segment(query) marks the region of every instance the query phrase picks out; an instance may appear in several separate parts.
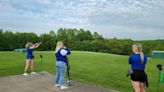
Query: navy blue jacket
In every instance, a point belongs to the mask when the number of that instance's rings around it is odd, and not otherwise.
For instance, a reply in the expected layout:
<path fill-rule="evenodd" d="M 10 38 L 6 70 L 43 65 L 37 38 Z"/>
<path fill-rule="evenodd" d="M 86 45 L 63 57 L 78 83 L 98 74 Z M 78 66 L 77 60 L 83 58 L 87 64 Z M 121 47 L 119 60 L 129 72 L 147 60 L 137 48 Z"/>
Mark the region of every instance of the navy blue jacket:
<path fill-rule="evenodd" d="M 141 61 L 140 54 L 132 54 L 131 56 L 130 54 L 129 61 L 128 61 L 130 65 L 131 63 L 131 68 L 134 70 L 144 70 L 145 69 L 145 65 L 147 62 L 147 57 L 148 56 L 144 55 L 144 63 L 142 65 Z"/>
<path fill-rule="evenodd" d="M 32 57 L 33 55 L 33 49 L 31 49 L 28 47 L 26 53 L 27 51 L 26 57 L 29 58 L 27 57 Z"/>
<path fill-rule="evenodd" d="M 71 54 L 71 52 L 69 48 L 67 48 L 63 50 L 65 50 L 67 51 L 66 55 L 64 55 L 61 54 L 61 50 L 63 49 L 60 49 L 57 53 L 55 53 L 57 63 L 59 61 L 61 61 L 67 63 L 68 61 L 66 56 L 67 55 Z"/>

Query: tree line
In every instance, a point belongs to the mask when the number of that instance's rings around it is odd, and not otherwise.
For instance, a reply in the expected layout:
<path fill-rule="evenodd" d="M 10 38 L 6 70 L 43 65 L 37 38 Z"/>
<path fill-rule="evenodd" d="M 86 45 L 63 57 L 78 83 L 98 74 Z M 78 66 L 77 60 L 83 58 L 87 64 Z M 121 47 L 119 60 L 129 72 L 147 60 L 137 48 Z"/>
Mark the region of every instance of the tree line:
<path fill-rule="evenodd" d="M 42 42 L 42 44 L 37 50 L 43 51 L 47 51 L 54 50 L 56 45 L 57 41 L 61 40 L 62 41 L 69 47 L 73 50 L 84 51 L 91 51 L 98 52 L 111 53 L 116 54 L 127 55 L 132 53 L 131 48 L 132 44 L 138 42 L 138 43 L 142 43 L 143 47 L 143 51 L 149 56 L 150 56 L 152 51 L 155 50 L 164 50 L 164 40 L 148 40 L 136 41 L 129 39 L 121 39 L 113 38 L 111 39 L 103 38 L 102 35 L 101 35 L 96 32 L 92 33 L 88 30 L 80 29 L 73 28 L 75 29 L 67 28 L 61 28 L 56 31 L 55 33 L 53 30 L 48 33 L 43 33 L 45 34 L 38 35 L 34 33 L 16 32 L 14 33 L 10 31 L 5 31 L 1 29 L 0 30 L 0 51 L 13 51 L 14 49 L 21 48 L 25 48 L 25 44 L 30 41 L 33 42 Z"/>

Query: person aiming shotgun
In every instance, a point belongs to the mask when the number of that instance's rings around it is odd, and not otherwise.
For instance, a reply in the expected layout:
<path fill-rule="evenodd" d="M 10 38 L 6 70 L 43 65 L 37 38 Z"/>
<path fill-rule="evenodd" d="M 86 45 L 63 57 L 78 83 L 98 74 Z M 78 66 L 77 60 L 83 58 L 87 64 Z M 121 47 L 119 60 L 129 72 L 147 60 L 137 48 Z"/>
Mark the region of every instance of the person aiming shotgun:
<path fill-rule="evenodd" d="M 56 82 L 55 87 L 60 87 L 62 89 L 66 89 L 69 87 L 65 86 L 65 82 L 64 78 L 65 76 L 65 72 L 68 62 L 67 55 L 71 54 L 71 53 L 70 49 L 66 47 L 62 41 L 58 41 L 56 46 L 55 53 L 54 53 L 56 57 L 56 79 L 55 84 Z"/>
<path fill-rule="evenodd" d="M 36 74 L 34 71 L 34 60 L 33 49 L 38 48 L 40 46 L 41 42 L 33 44 L 32 42 L 27 42 L 26 45 L 27 52 L 26 50 L 27 54 L 26 55 L 26 64 L 25 69 L 23 75 L 27 76 L 28 75 L 27 72 L 28 67 L 31 67 L 31 72 L 32 70 L 31 74 Z"/>

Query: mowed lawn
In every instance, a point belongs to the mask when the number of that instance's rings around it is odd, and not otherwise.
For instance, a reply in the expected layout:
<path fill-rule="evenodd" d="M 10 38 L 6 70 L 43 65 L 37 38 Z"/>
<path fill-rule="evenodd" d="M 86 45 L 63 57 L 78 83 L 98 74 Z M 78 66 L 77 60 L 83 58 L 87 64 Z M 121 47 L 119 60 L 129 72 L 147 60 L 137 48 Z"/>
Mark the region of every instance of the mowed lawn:
<path fill-rule="evenodd" d="M 116 90 L 123 92 L 133 92 L 131 86 L 129 77 L 126 77 L 126 73 L 128 68 L 130 67 L 127 62 L 128 60 L 128 56 L 118 55 L 103 53 L 90 52 L 80 51 L 73 51 L 69 58 L 71 66 L 71 78 L 74 80 L 80 81 L 100 86 Z M 22 74 L 24 69 L 25 63 L 25 53 L 20 53 L 10 52 L 4 51 L 6 52 L 0 52 L 0 76 L 3 77 L 1 76 L 15 75 Z M 35 68 L 37 72 L 42 71 L 47 71 L 51 73 L 55 74 L 55 58 L 53 52 L 54 51 L 36 51 L 34 52 L 35 56 Z M 156 92 L 157 87 L 158 75 L 158 70 L 156 67 L 157 64 L 160 63 L 164 65 L 164 60 L 160 59 L 153 59 L 149 58 L 148 61 L 146 71 L 148 75 L 149 79 L 149 88 L 146 88 L 147 92 Z M 160 92 L 164 92 L 164 84 L 160 84 Z M 40 54 L 42 54 L 44 59 L 42 64 L 39 63 L 40 59 Z"/>

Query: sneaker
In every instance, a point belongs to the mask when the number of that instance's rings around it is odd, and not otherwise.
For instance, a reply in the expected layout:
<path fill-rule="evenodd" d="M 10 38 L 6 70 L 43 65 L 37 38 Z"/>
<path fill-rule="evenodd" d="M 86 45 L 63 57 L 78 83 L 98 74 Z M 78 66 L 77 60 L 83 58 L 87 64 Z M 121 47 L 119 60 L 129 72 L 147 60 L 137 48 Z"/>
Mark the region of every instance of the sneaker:
<path fill-rule="evenodd" d="M 36 72 L 31 72 L 31 74 L 36 74 Z"/>
<path fill-rule="evenodd" d="M 23 73 L 24 76 L 28 76 L 28 74 L 27 73 Z"/>
<path fill-rule="evenodd" d="M 61 86 L 61 89 L 67 89 L 69 88 L 65 86 Z"/>
<path fill-rule="evenodd" d="M 60 84 L 56 84 L 55 86 L 56 88 L 62 86 Z"/>

